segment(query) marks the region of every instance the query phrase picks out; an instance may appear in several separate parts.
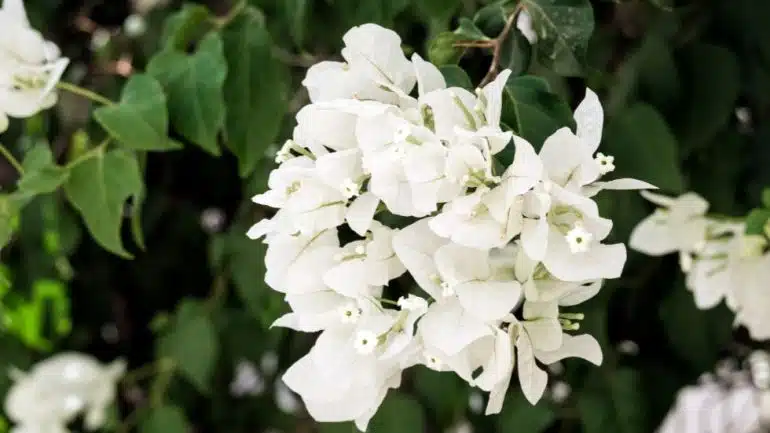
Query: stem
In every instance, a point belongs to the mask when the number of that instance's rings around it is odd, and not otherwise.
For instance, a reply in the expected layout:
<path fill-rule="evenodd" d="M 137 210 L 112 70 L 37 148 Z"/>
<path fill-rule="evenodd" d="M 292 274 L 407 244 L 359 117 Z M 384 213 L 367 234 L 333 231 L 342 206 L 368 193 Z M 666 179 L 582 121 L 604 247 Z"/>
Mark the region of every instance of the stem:
<path fill-rule="evenodd" d="M 215 309 L 219 302 L 222 298 L 226 294 L 228 286 L 228 281 L 225 271 L 214 277 L 209 296 L 206 301 L 206 308 L 210 311 Z"/>
<path fill-rule="evenodd" d="M 493 58 L 488 72 L 482 81 L 479 87 L 483 87 L 494 79 L 498 73 L 499 66 L 499 62 L 501 55 L 501 51 L 505 40 L 512 29 L 516 18 L 522 8 L 522 4 L 520 2 L 508 18 L 502 31 L 492 42 L 493 54 Z"/>
<path fill-rule="evenodd" d="M 130 432 L 132 428 L 136 425 L 139 420 L 139 414 L 142 412 L 138 409 L 136 409 L 130 413 L 116 429 L 116 433 L 126 433 Z"/>
<path fill-rule="evenodd" d="M 214 18 L 214 24 L 217 29 L 221 29 L 226 26 L 244 10 L 247 5 L 247 0 L 241 0 L 225 15 L 220 18 Z"/>
<path fill-rule="evenodd" d="M 151 363 L 147 364 L 128 373 L 123 378 L 123 382 L 132 385 L 141 380 L 161 372 L 174 368 L 174 362 L 169 358 L 161 358 Z"/>
<path fill-rule="evenodd" d="M 13 155 L 4 145 L 0 143 L 0 152 L 5 158 L 14 168 L 20 176 L 24 176 L 24 170 L 21 164 Z"/>
<path fill-rule="evenodd" d="M 111 138 L 107 138 L 98 145 L 98 146 L 81 155 L 77 158 L 66 165 L 66 169 L 71 169 L 87 159 L 89 159 L 95 155 L 100 153 L 104 151 L 109 143 Z"/>
<path fill-rule="evenodd" d="M 97 103 L 104 105 L 114 105 L 115 103 L 107 98 L 95 92 L 85 88 L 80 87 L 74 84 L 65 82 L 59 82 L 56 86 L 58 89 L 69 92 L 74 94 L 85 98 Z"/>

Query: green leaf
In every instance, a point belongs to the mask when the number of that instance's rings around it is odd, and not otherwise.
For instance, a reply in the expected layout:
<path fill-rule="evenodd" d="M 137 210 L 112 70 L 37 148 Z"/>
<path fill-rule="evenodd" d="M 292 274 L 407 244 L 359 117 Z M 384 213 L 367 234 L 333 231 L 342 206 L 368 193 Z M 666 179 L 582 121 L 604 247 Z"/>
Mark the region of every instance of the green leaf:
<path fill-rule="evenodd" d="M 501 46 L 499 63 L 501 69 L 510 69 L 515 77 L 525 73 L 528 69 L 531 61 L 532 53 L 532 47 L 526 38 L 521 32 L 514 28 L 508 33 Z"/>
<path fill-rule="evenodd" d="M 474 16 L 473 20 L 473 24 L 479 28 L 481 32 L 491 37 L 497 37 L 502 31 L 505 26 L 507 18 L 507 10 L 505 6 L 512 1 L 508 0 L 497 0 L 479 9 Z"/>
<path fill-rule="evenodd" d="M 451 18 L 457 10 L 461 3 L 461 0 L 419 0 L 416 2 L 418 8 L 423 14 L 425 16 L 432 20 L 441 21 L 445 21 Z"/>
<path fill-rule="evenodd" d="M 125 201 L 131 197 L 135 198 L 143 193 L 144 187 L 136 158 L 132 153 L 124 150 L 95 152 L 91 157 L 83 160 L 71 168 L 70 175 L 65 185 L 65 191 L 69 200 L 82 217 L 89 231 L 96 241 L 107 250 L 125 258 L 132 258 L 132 255 L 125 250 L 121 238 L 121 228 Z"/>
<path fill-rule="evenodd" d="M 384 402 L 372 419 L 366 432 L 375 433 L 425 433 L 425 424 L 424 415 L 421 407 L 417 401 L 410 397 L 397 392 L 388 394 Z"/>
<path fill-rule="evenodd" d="M 146 418 L 142 421 L 140 431 L 143 433 L 186 433 L 190 431 L 191 427 L 188 422 L 184 413 L 179 407 L 169 405 L 153 408 L 149 412 Z"/>
<path fill-rule="evenodd" d="M 182 146 L 168 138 L 168 114 L 166 110 L 166 99 L 161 85 L 151 76 L 144 74 L 138 74 L 132 76 L 124 86 L 120 102 L 115 105 L 102 107 L 94 111 L 94 117 L 101 126 L 113 137 L 127 147 L 137 150 L 160 151 L 177 149 Z"/>
<path fill-rule="evenodd" d="M 480 40 L 490 40 L 476 25 L 473 21 L 465 17 L 459 18 L 458 28 L 454 30 L 455 34 L 463 38 L 471 41 Z"/>
<path fill-rule="evenodd" d="M 557 417 L 552 408 L 548 406 L 546 402 L 541 402 L 534 406 L 528 402 L 521 392 L 517 391 L 514 395 L 507 395 L 502 414 L 498 417 L 499 433 L 538 433 L 545 432 L 548 427 L 553 424 Z"/>
<path fill-rule="evenodd" d="M 273 57 L 271 40 L 264 23 L 264 18 L 254 8 L 247 8 L 225 28 L 222 34 L 228 69 L 228 75 L 225 83 L 224 92 L 227 109 L 226 123 L 227 145 L 238 159 L 239 172 L 242 177 L 246 177 L 254 168 L 264 153 L 265 148 L 275 141 L 280 130 L 282 120 L 287 108 L 287 80 L 288 72 L 285 67 Z"/>
<path fill-rule="evenodd" d="M 459 415 L 465 413 L 468 402 L 468 389 L 463 381 L 455 376 L 448 377 L 441 373 L 424 367 L 420 367 L 414 372 L 415 376 L 414 384 L 417 395 L 435 415 L 439 419 L 446 420 L 455 419 Z"/>
<path fill-rule="evenodd" d="M 18 228 L 19 224 L 19 218 L 21 206 L 16 195 L 0 194 L 0 248 L 4 247 L 9 241 Z"/>
<path fill-rule="evenodd" d="M 732 328 L 733 315 L 725 305 L 720 305 L 715 308 L 707 310 L 701 310 L 697 308 L 694 302 L 692 293 L 685 288 L 682 281 L 673 286 L 671 291 L 661 304 L 659 314 L 665 328 L 665 334 L 673 351 L 683 360 L 687 362 L 695 369 L 699 371 L 704 371 L 712 369 L 721 356 L 721 352 L 730 341 Z M 694 329 L 698 329 L 698 333 L 690 332 Z"/>
<path fill-rule="evenodd" d="M 201 42 L 193 56 L 170 50 L 163 51 L 154 56 L 147 67 L 147 72 L 156 78 L 163 86 L 168 95 L 168 109 L 172 125 L 184 137 L 213 155 L 219 156 L 218 135 L 224 124 L 225 118 L 225 106 L 222 92 L 227 72 L 221 39 L 217 33 L 209 33 Z"/>
<path fill-rule="evenodd" d="M 759 235 L 764 233 L 765 226 L 770 219 L 770 209 L 755 209 L 750 212 L 746 218 L 746 234 L 753 235 Z"/>
<path fill-rule="evenodd" d="M 580 76 L 583 72 L 583 63 L 587 46 L 594 29 L 593 11 L 589 0 L 522 0 L 521 4 L 531 17 L 533 28 L 538 35 L 537 53 L 540 63 L 561 75 L 570 76 Z"/>
<path fill-rule="evenodd" d="M 761 201 L 763 206 L 768 209 L 770 209 L 770 188 L 766 188 L 762 193 Z"/>
<path fill-rule="evenodd" d="M 520 136 L 526 139 L 537 149 L 541 147 L 544 140 L 559 128 L 574 125 L 571 112 L 567 104 L 561 98 L 550 91 L 548 84 L 544 79 L 532 76 L 523 76 L 509 80 L 505 88 L 502 120 L 508 125 Z"/>
<path fill-rule="evenodd" d="M 299 47 L 303 45 L 306 36 L 305 34 L 308 27 L 308 20 L 311 4 L 310 0 L 285 0 L 280 3 L 285 6 L 285 15 L 289 21 L 289 32 L 295 45 Z"/>
<path fill-rule="evenodd" d="M 22 163 L 24 170 L 24 174 L 18 182 L 19 193 L 31 197 L 37 195 L 51 193 L 55 191 L 67 180 L 69 173 L 67 169 L 56 165 L 48 143 L 46 142 L 40 142 L 27 152 Z"/>
<path fill-rule="evenodd" d="M 627 368 L 622 368 L 611 372 L 597 370 L 593 375 L 589 388 L 581 392 L 577 401 L 577 406 L 583 428 L 583 433 L 645 433 L 649 431 L 646 427 L 646 411 L 643 388 L 640 374 L 635 370 Z"/>
<path fill-rule="evenodd" d="M 430 62 L 438 66 L 453 64 L 457 64 L 464 54 L 467 49 L 460 47 L 455 47 L 455 43 L 464 40 L 463 37 L 452 32 L 442 32 L 429 42 L 428 57 Z"/>
<path fill-rule="evenodd" d="M 641 103 L 637 103 L 622 112 L 607 125 L 602 148 L 604 152 L 614 156 L 617 169 L 612 173 L 619 177 L 630 177 L 643 180 L 671 193 L 681 193 L 684 187 L 684 182 L 680 168 L 677 142 L 662 116 L 651 106 Z"/>
<path fill-rule="evenodd" d="M 456 65 L 444 65 L 439 67 L 439 69 L 446 81 L 447 87 L 461 87 L 473 91 L 474 87 L 468 75 L 463 69 Z"/>
<path fill-rule="evenodd" d="M 197 4 L 188 3 L 183 5 L 182 9 L 170 16 L 164 24 L 163 32 L 161 38 L 166 48 L 174 49 L 185 51 L 190 43 L 198 39 L 211 29 L 211 25 L 213 17 L 210 11 L 204 6 Z"/>
<path fill-rule="evenodd" d="M 696 44 L 684 52 L 684 65 L 689 72 L 685 81 L 687 85 L 686 90 L 689 95 L 687 108 L 682 110 L 685 114 L 681 130 L 682 141 L 687 150 L 696 149 L 705 144 L 717 134 L 732 118 L 740 91 L 741 75 L 738 60 L 735 54 L 728 49 L 717 46 L 705 44 Z"/>
<path fill-rule="evenodd" d="M 182 375 L 194 385 L 202 393 L 210 393 L 210 384 L 218 353 L 218 337 L 214 325 L 204 309 L 195 303 L 188 302 L 180 304 L 173 325 L 159 340 L 159 356 L 171 358 Z"/>

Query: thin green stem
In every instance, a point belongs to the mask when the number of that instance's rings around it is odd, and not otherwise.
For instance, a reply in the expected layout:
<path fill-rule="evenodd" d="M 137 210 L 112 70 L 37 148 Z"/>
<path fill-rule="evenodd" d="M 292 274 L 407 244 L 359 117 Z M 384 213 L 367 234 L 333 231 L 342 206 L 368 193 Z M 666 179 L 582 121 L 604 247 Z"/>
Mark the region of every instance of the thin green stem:
<path fill-rule="evenodd" d="M 106 138 L 105 140 L 101 142 L 98 146 L 81 155 L 77 158 L 67 164 L 66 168 L 71 169 L 88 159 L 89 159 L 95 155 L 103 152 L 106 148 L 110 141 L 110 138 Z"/>
<path fill-rule="evenodd" d="M 99 103 L 105 105 L 113 105 L 116 103 L 109 99 L 95 92 L 85 88 L 80 87 L 74 84 L 65 82 L 59 82 L 56 86 L 58 89 L 69 92 L 74 94 L 88 99 L 94 102 Z"/>
<path fill-rule="evenodd" d="M 160 373 L 174 368 L 174 362 L 169 358 L 161 358 L 151 363 L 145 365 L 129 372 L 123 377 L 123 382 L 130 385 L 134 384 L 139 381 Z"/>
<path fill-rule="evenodd" d="M 0 152 L 5 158 L 16 170 L 20 176 L 24 176 L 24 170 L 21 164 L 13 155 L 4 145 L 0 143 Z"/>
<path fill-rule="evenodd" d="M 241 0 L 225 15 L 220 18 L 214 18 L 214 24 L 219 30 L 225 27 L 243 11 L 247 5 L 247 0 Z"/>

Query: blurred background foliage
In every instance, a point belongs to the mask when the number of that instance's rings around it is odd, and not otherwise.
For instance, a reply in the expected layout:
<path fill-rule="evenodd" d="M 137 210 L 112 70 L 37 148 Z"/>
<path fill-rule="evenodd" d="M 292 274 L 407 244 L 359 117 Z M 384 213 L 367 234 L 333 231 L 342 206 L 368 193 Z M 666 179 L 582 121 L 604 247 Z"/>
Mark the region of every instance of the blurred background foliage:
<path fill-rule="evenodd" d="M 9 241 L 2 251 L 0 370 L 27 367 L 57 350 L 86 351 L 106 360 L 124 355 L 132 367 L 150 366 L 124 383 L 114 420 L 122 432 L 137 426 L 148 433 L 205 432 L 350 432 L 350 424 L 315 425 L 277 380 L 280 374 L 312 344 L 313 337 L 268 327 L 285 310 L 281 296 L 264 285 L 264 246 L 243 236 L 248 226 L 267 214 L 247 199 L 264 188 L 277 146 L 291 135 L 295 114 L 309 99 L 300 84 L 307 67 L 319 61 L 337 59 L 343 33 L 354 25 L 372 21 L 394 29 L 402 36 L 406 52 L 418 52 L 438 63 L 452 84 L 473 87 L 486 73 L 492 56 L 488 49 L 457 49 L 456 41 L 496 38 L 515 3 L 462 0 L 252 0 L 246 5 L 224 0 L 195 3 L 115 0 L 26 0 L 32 22 L 73 61 L 65 79 L 130 105 L 130 95 L 119 96 L 128 76 L 144 70 L 164 88 L 132 80 L 141 98 L 159 98 L 159 119 L 168 111 L 172 142 L 160 131 L 145 137 L 142 146 L 175 151 L 141 153 L 138 162 L 145 174 L 123 214 L 122 241 L 95 241 L 78 215 L 75 187 L 38 189 L 22 206 L 0 194 L 0 239 Z M 582 99 L 586 84 L 599 93 L 606 107 L 605 135 L 601 150 L 616 157 L 617 175 L 645 179 L 671 195 L 693 190 L 709 200 L 715 213 L 741 217 L 760 204 L 760 192 L 770 179 L 770 3 L 764 0 L 521 0 L 529 11 L 546 15 L 553 28 L 540 29 L 540 43 L 532 48 L 516 29 L 502 42 L 501 65 L 521 74 L 508 85 L 503 121 L 538 147 L 555 128 L 571 124 L 570 110 Z M 391 394 L 370 426 L 372 433 L 465 432 L 536 433 L 545 432 L 648 433 L 658 425 L 680 389 L 725 357 L 740 360 L 754 346 L 741 329 L 733 330 L 731 314 L 723 305 L 708 311 L 697 311 L 680 275 L 676 257 L 652 258 L 630 253 L 623 278 L 606 283 L 600 295 L 585 305 L 584 329 L 599 338 L 606 360 L 600 369 L 575 360 L 554 367 L 548 397 L 533 408 L 513 389 L 500 416 L 482 416 L 483 398 L 456 377 L 419 368 L 407 371 L 403 388 Z M 87 100 L 62 92 L 57 110 L 15 124 L 1 139 L 28 165 L 49 157 L 65 165 L 92 150 L 104 137 L 100 124 L 117 137 L 129 124 L 105 111 L 88 121 L 93 108 Z M 627 241 L 631 228 L 653 209 L 634 192 L 618 192 L 609 200 L 599 195 L 603 214 L 615 221 L 614 240 Z M 224 124 L 198 130 L 190 123 L 186 95 L 192 85 L 199 104 Z M 0 162 L 0 182 L 6 191 L 14 191 L 19 174 L 5 161 Z M 0 396 L 11 386 L 8 376 L 0 373 Z M 225 22 L 220 41 L 205 36 Z M 169 78 L 177 67 L 185 68 L 184 82 Z M 226 151 L 220 148 L 218 126 L 227 132 Z M 566 42 L 571 48 L 554 56 L 553 45 Z M 217 83 L 214 91 L 195 85 L 207 80 Z M 145 32 L 137 32 L 135 15 L 143 17 Z M 249 11 L 218 20 L 239 7 Z M 124 248 L 131 261 L 114 254 Z"/>

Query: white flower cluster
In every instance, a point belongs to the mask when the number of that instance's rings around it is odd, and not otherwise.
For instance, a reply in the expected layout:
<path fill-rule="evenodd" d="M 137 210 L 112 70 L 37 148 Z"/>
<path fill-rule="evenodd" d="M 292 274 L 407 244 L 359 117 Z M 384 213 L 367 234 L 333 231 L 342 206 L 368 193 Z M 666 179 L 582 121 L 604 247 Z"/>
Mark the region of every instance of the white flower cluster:
<path fill-rule="evenodd" d="M 59 48 L 51 42 L 44 39 L 41 34 L 30 26 L 22 0 L 4 0 L 0 10 L 0 51 L 0 133 L 7 129 L 9 121 L 8 117 L 23 118 L 31 117 L 40 111 L 51 107 L 58 101 L 54 89 L 70 60 L 61 57 Z"/>
<path fill-rule="evenodd" d="M 254 202 L 279 209 L 273 218 L 260 221 L 247 233 L 252 239 L 266 237 L 266 283 L 284 295 L 293 310 L 274 324 L 306 332 L 323 331 L 311 351 L 285 372 L 284 382 L 302 397 L 310 414 L 318 421 L 353 421 L 363 431 L 390 388 L 399 387 L 402 370 L 419 363 L 438 371 L 451 371 L 490 395 L 486 413 L 499 413 L 515 366 L 523 392 L 533 404 L 541 398 L 549 376 L 537 363 L 552 364 L 566 357 L 581 357 L 600 365 L 602 350 L 592 336 L 566 333 L 578 330 L 582 314 L 560 312 L 597 294 L 603 279 L 619 277 L 627 255 L 623 244 L 603 245 L 613 222 L 600 217 L 592 197 L 602 189 L 639 189 L 653 186 L 633 179 L 599 182 L 602 175 L 614 169 L 612 157 L 596 153 L 602 134 L 603 110 L 596 95 L 590 89 L 575 113 L 577 134 L 564 127 L 547 139 L 538 155 L 529 142 L 500 128 L 503 93 L 510 70 L 474 94 L 462 88 L 448 88 L 439 70 L 415 54 L 409 62 L 402 52 L 398 34 L 370 23 L 353 28 L 344 37 L 343 62 L 323 62 L 310 69 L 304 82 L 312 102 L 298 113 L 295 134 L 277 154 L 278 167 L 269 177 L 269 191 L 254 197 Z M 429 299 L 408 293 L 395 300 L 382 299 L 388 282 L 408 272 Z M 516 149 L 513 163 L 499 171 L 495 156 L 511 145 Z M 391 228 L 373 218 L 386 210 L 394 221 L 411 221 L 407 227 Z"/>
<path fill-rule="evenodd" d="M 686 274 L 686 286 L 694 295 L 696 306 L 701 309 L 708 309 L 716 306 L 724 299 L 728 307 L 736 313 L 736 324 L 742 324 L 747 328 L 752 338 L 759 340 L 770 339 L 770 294 L 766 291 L 770 277 L 770 253 L 767 240 L 763 235 L 745 235 L 745 222 L 707 217 L 709 203 L 697 194 L 690 192 L 674 198 L 643 191 L 642 196 L 661 207 L 637 225 L 631 235 L 630 247 L 647 255 L 658 256 L 678 252 L 682 271 Z"/>
<path fill-rule="evenodd" d="M 101 428 L 107 420 L 107 410 L 114 400 L 118 381 L 127 368 L 124 361 L 118 360 L 104 366 L 91 356 L 75 353 L 61 353 L 35 365 L 29 373 L 15 372 L 13 385 L 6 397 L 5 404 L 5 414 L 17 424 L 10 433 L 32 433 L 37 432 L 68 433 L 67 424 L 71 422 L 80 414 L 84 413 L 84 425 L 89 431 Z"/>

